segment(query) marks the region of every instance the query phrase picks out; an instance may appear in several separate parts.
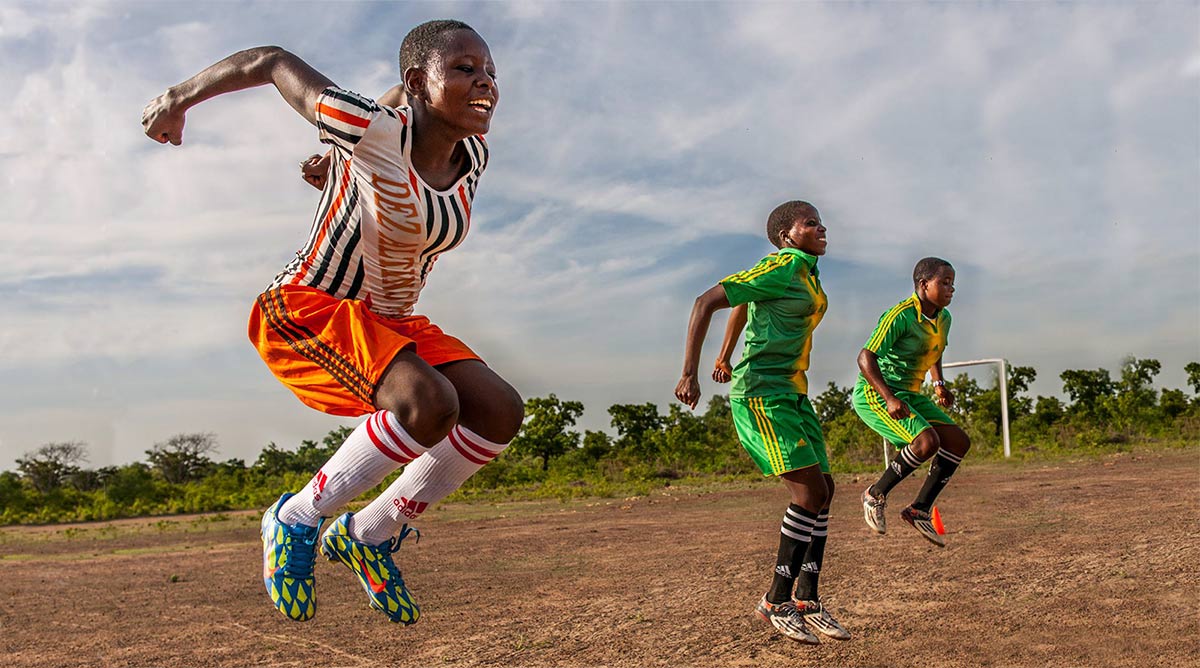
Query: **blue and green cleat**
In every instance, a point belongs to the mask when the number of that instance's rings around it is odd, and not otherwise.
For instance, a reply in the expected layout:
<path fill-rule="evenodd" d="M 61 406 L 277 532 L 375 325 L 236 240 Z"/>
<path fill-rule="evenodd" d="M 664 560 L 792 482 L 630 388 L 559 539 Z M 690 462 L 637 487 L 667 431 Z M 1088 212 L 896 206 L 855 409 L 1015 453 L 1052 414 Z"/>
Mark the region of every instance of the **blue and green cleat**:
<path fill-rule="evenodd" d="M 354 539 L 349 534 L 349 523 L 352 513 L 345 513 L 327 528 L 321 540 L 321 553 L 330 560 L 342 563 L 355 573 L 368 596 L 371 607 L 381 611 L 393 622 L 407 625 L 417 622 L 420 614 L 419 608 L 406 587 L 400 572 L 392 558 L 392 553 L 398 550 L 403 539 L 415 530 L 405 525 L 398 536 L 378 545 L 369 545 Z"/>
<path fill-rule="evenodd" d="M 287 525 L 279 521 L 278 511 L 293 493 L 286 493 L 264 514 L 261 524 L 261 532 L 263 544 L 263 580 L 271 601 L 278 610 L 290 619 L 297 621 L 306 621 L 312 618 L 316 611 L 314 571 L 315 555 L 315 546 L 319 533 L 319 526 Z"/>

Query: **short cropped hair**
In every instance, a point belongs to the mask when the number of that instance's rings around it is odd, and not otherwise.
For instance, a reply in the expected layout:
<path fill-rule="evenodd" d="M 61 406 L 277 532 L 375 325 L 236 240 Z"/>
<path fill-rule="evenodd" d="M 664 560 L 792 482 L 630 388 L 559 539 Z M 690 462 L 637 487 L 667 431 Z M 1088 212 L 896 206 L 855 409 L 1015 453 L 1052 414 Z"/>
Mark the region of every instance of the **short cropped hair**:
<path fill-rule="evenodd" d="M 918 261 L 913 271 L 913 278 L 914 286 L 919 286 L 921 281 L 934 279 L 943 267 L 949 267 L 953 269 L 952 265 L 947 261 L 943 259 L 935 257 L 927 257 Z"/>
<path fill-rule="evenodd" d="M 461 21 L 449 19 L 429 21 L 416 26 L 407 34 L 402 43 L 398 56 L 401 76 L 410 68 L 421 68 L 427 64 L 432 54 L 445 46 L 451 33 L 461 30 L 467 30 L 475 32 L 473 28 Z"/>
<path fill-rule="evenodd" d="M 791 227 L 795 221 L 805 215 L 809 209 L 815 210 L 814 206 L 807 202 L 798 200 L 783 203 L 776 207 L 768 217 L 766 229 L 768 239 L 776 248 L 782 248 L 780 238 L 782 233 Z"/>

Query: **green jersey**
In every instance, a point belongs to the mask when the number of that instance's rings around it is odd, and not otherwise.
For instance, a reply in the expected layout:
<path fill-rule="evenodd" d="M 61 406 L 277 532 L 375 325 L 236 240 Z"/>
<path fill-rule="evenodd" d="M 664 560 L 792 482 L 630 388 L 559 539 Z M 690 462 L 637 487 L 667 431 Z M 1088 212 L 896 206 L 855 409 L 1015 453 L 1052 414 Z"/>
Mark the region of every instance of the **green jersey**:
<path fill-rule="evenodd" d="M 951 323 L 951 315 L 947 309 L 941 309 L 932 319 L 922 314 L 918 296 L 914 294 L 885 312 L 880 318 L 874 332 L 863 347 L 877 355 L 879 368 L 887 385 L 894 390 L 918 392 L 928 371 L 941 357 L 946 347 Z"/>
<path fill-rule="evenodd" d="M 730 397 L 761 397 L 789 393 L 807 395 L 807 374 L 812 333 L 826 312 L 828 300 L 818 278 L 817 257 L 795 249 L 786 248 L 763 259 L 753 268 L 727 277 L 720 282 L 732 307 L 748 303 L 744 354 L 734 369 Z"/>

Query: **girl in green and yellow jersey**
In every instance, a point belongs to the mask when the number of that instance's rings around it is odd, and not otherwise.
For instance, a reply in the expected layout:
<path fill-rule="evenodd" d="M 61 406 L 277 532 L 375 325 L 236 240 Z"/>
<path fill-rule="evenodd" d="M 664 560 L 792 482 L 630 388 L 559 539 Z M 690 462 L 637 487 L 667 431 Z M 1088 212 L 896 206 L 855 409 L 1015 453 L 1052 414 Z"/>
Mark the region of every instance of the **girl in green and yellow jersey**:
<path fill-rule="evenodd" d="M 812 645 L 820 642 L 809 627 L 831 638 L 848 639 L 850 635 L 821 605 L 816 586 L 825 547 L 829 505 L 834 489 L 821 428 L 807 395 L 807 372 L 812 333 L 826 311 L 827 299 L 820 283 L 817 262 L 826 249 L 825 227 L 816 208 L 806 202 L 790 201 L 774 209 L 767 222 L 767 237 L 780 250 L 766 257 L 751 269 L 729 276 L 696 299 L 688 328 L 683 373 L 674 393 L 679 400 L 694 409 L 700 397 L 697 369 L 701 348 L 714 311 L 734 307 L 728 330 L 735 341 L 744 324 L 746 331 L 745 354 L 732 372 L 731 410 L 740 441 L 765 475 L 778 476 L 788 489 L 792 499 L 784 515 L 772 586 L 756 607 L 756 613 L 789 638 Z"/>
<path fill-rule="evenodd" d="M 893 487 L 928 460 L 933 458 L 927 478 L 913 503 L 901 511 L 900 517 L 933 544 L 944 547 L 944 541 L 934 528 L 930 512 L 934 501 L 957 469 L 970 446 L 969 438 L 938 405 L 920 391 L 926 372 L 930 373 L 938 403 L 944 408 L 952 405 L 955 398 L 945 383 L 941 364 L 952 319 L 947 307 L 953 298 L 955 271 L 948 261 L 930 257 L 918 261 L 913 273 L 914 293 L 884 313 L 858 356 L 860 374 L 853 393 L 853 407 L 863 421 L 900 451 L 876 483 L 863 492 L 862 499 L 866 524 L 880 535 L 886 533 L 886 496 Z"/>

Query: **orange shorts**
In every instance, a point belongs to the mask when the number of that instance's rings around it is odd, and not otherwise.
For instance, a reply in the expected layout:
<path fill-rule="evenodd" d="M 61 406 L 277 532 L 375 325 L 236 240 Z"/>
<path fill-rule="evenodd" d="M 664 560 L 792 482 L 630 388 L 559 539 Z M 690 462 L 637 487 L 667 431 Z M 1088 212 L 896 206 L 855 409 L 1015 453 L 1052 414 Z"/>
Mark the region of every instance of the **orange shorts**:
<path fill-rule="evenodd" d="M 375 411 L 374 398 L 378 383 L 397 352 L 415 346 L 416 355 L 432 366 L 463 360 L 481 359 L 459 339 L 447 335 L 423 315 L 392 319 L 370 312 L 363 301 L 336 298 L 320 290 L 304 286 L 285 286 L 260 294 L 249 318 L 248 335 L 272 373 L 305 404 L 317 410 L 334 415 L 355 417 Z"/>

